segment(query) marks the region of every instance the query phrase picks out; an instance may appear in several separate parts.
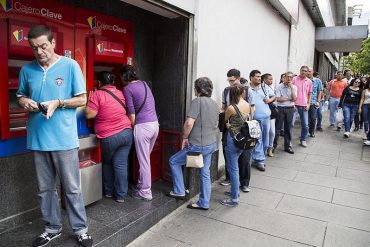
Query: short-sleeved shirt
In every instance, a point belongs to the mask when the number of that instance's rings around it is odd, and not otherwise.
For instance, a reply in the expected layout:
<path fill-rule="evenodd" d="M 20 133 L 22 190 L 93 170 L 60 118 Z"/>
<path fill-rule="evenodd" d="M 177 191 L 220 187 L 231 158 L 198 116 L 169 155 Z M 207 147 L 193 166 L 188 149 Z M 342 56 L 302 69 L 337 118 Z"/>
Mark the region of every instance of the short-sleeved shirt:
<path fill-rule="evenodd" d="M 230 87 L 227 87 L 223 90 L 222 95 L 222 104 L 226 105 L 225 106 L 225 111 L 230 104 Z M 254 97 L 252 91 L 251 93 L 251 89 L 248 85 L 248 91 L 246 91 L 246 97 L 244 99 L 253 107 L 255 105 L 255 101 L 253 97 Z"/>
<path fill-rule="evenodd" d="M 19 79 L 19 88 L 17 92 L 17 97 L 25 96 L 37 102 L 43 102 L 53 100 L 62 100 L 69 99 L 75 96 L 86 93 L 84 79 L 80 67 L 74 60 L 61 56 L 56 62 L 46 69 L 40 66 L 36 60 L 23 66 L 20 72 Z M 32 150 L 47 151 L 56 151 L 73 149 L 79 147 L 78 139 L 76 115 L 76 108 L 67 108 L 65 109 L 57 108 L 51 118 L 47 120 L 40 112 L 30 112 L 27 124 L 27 148 Z"/>
<path fill-rule="evenodd" d="M 159 121 L 155 109 L 155 103 L 153 95 L 151 90 L 146 82 L 140 81 L 135 81 L 137 82 L 131 83 L 124 87 L 123 92 L 126 99 L 127 107 L 127 113 L 130 115 L 135 114 L 136 116 L 135 122 L 136 124 Z M 136 113 L 139 109 L 143 103 L 145 98 L 145 86 L 147 91 L 147 97 L 145 102 L 139 114 Z"/>
<path fill-rule="evenodd" d="M 123 130 L 124 129 L 131 128 L 131 122 L 128 117 L 125 109 L 113 96 L 106 92 L 102 90 L 97 90 L 89 99 L 87 106 L 93 111 L 97 112 L 95 119 L 95 124 L 94 126 L 95 132 L 98 138 L 105 138 L 113 135 Z M 102 89 L 110 90 L 113 94 L 119 98 L 126 105 L 126 101 L 121 91 L 117 90 L 115 86 L 103 86 Z"/>
<path fill-rule="evenodd" d="M 321 91 L 323 91 L 323 88 L 322 83 L 320 79 L 314 77 L 312 80 L 312 89 L 311 100 L 311 104 L 315 104 L 317 102 L 318 96 Z"/>
<path fill-rule="evenodd" d="M 292 83 L 297 86 L 297 97 L 295 103 L 296 106 L 306 106 L 308 102 L 308 96 L 311 92 L 312 94 L 312 81 L 308 78 L 307 77 L 302 79 L 300 76 L 296 76 L 295 78 L 294 76 Z"/>
<path fill-rule="evenodd" d="M 285 83 L 282 83 L 277 86 L 275 91 L 276 97 L 288 98 L 292 99 L 291 101 L 279 102 L 276 103 L 277 106 L 284 107 L 290 107 L 294 106 L 294 102 L 292 96 L 292 90 L 295 92 L 296 95 L 297 91 L 297 87 L 296 86 L 292 84 L 292 89 L 289 86 L 284 84 Z"/>
<path fill-rule="evenodd" d="M 267 96 L 271 97 L 275 96 L 273 91 L 270 87 L 266 87 L 263 83 L 256 88 L 252 88 L 251 86 L 251 91 L 253 95 L 255 102 L 255 106 L 254 119 L 258 120 L 262 120 L 268 118 L 270 118 L 271 114 L 270 110 L 269 105 L 264 102 L 264 98 Z"/>
<path fill-rule="evenodd" d="M 335 80 L 330 81 L 328 86 L 328 90 L 329 90 L 330 94 L 329 96 L 333 98 L 340 98 L 344 90 L 347 86 L 347 84 L 345 80 L 340 80 L 339 82 L 336 78 Z"/>
<path fill-rule="evenodd" d="M 219 113 L 219 108 L 217 104 L 214 100 L 209 97 L 202 96 L 194 99 L 191 103 L 187 116 L 195 120 L 194 124 L 189 136 L 189 141 L 192 145 L 205 146 L 216 143 L 217 139 L 218 128 L 217 125 Z"/>

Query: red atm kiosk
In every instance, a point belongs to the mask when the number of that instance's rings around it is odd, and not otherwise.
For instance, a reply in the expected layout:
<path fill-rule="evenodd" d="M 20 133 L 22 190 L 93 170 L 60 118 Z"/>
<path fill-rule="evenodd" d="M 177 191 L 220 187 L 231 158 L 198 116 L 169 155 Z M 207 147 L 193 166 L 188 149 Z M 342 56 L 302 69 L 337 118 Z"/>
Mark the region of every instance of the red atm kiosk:
<path fill-rule="evenodd" d="M 122 64 L 133 64 L 134 42 L 133 23 L 120 20 L 110 16 L 103 15 L 99 13 L 93 12 L 83 9 L 76 9 L 76 22 L 75 26 L 76 34 L 76 47 L 75 52 L 76 56 L 76 60 L 80 65 L 86 77 L 88 91 L 93 90 L 96 86 L 96 73 L 103 70 L 113 72 L 117 79 L 115 83 L 117 88 L 122 89 L 123 86 L 120 80 L 119 70 Z M 154 147 L 151 157 L 152 171 L 152 181 L 158 180 L 161 176 L 161 154 L 160 135 Z M 133 180 L 137 181 L 139 165 L 135 154 L 134 157 Z"/>
<path fill-rule="evenodd" d="M 18 88 L 18 77 L 21 66 L 35 58 L 29 46 L 27 38 L 28 32 L 31 26 L 39 24 L 45 24 L 51 27 L 56 41 L 56 53 L 70 57 L 74 56 L 74 35 L 73 28 L 74 14 L 72 6 L 62 4 L 51 1 L 44 1 L 18 0 L 16 1 L 4 1 L 0 8 L 0 68 L 0 121 L 1 119 L 0 135 L 2 140 L 25 136 L 28 113 L 19 107 L 16 102 L 16 92 Z"/>

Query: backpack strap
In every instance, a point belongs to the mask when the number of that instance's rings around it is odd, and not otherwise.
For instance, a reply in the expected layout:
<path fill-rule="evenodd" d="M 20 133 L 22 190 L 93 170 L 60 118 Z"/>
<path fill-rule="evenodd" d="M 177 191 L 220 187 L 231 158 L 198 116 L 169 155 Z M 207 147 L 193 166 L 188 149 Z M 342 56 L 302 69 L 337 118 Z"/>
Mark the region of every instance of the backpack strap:
<path fill-rule="evenodd" d="M 242 114 L 239 109 L 236 105 L 236 104 L 231 105 L 233 106 L 239 116 L 242 120 L 244 122 L 247 120 L 244 120 Z"/>
<path fill-rule="evenodd" d="M 145 94 L 143 102 L 139 108 L 135 113 L 136 116 L 140 113 L 142 109 L 146 102 L 147 96 L 147 86 L 145 82 L 143 81 L 142 80 L 145 90 Z"/>

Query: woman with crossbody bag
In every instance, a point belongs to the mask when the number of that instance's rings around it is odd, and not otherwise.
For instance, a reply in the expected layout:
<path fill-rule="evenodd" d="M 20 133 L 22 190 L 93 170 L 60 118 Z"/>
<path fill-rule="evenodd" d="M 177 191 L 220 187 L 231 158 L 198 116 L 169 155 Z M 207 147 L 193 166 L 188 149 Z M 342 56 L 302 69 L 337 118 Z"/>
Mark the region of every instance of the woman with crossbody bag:
<path fill-rule="evenodd" d="M 251 108 L 248 102 L 243 99 L 243 94 L 244 90 L 243 86 L 238 86 L 231 87 L 230 92 L 230 106 L 226 109 L 225 118 L 229 132 L 227 138 L 226 153 L 227 159 L 229 163 L 227 168 L 229 172 L 230 176 L 230 180 L 231 186 L 230 192 L 225 192 L 226 195 L 230 196 L 230 198 L 220 201 L 221 204 L 227 206 L 232 206 L 233 207 L 238 205 L 239 197 L 239 173 L 238 160 L 243 151 L 245 151 L 235 146 L 233 138 L 235 136 L 239 133 L 241 128 L 243 125 L 245 120 L 248 119 L 251 113 Z M 244 150 L 248 152 L 253 152 L 253 149 Z M 242 117 L 241 119 L 240 114 Z"/>
<path fill-rule="evenodd" d="M 158 136 L 159 130 L 158 118 L 156 113 L 154 97 L 151 90 L 146 82 L 139 80 L 135 67 L 128 65 L 124 65 L 121 70 L 121 79 L 124 85 L 123 93 L 124 93 L 126 99 L 128 116 L 134 128 L 134 138 L 136 153 L 139 163 L 139 175 L 137 187 L 137 190 L 133 196 L 134 198 L 148 201 L 152 200 L 151 181 L 151 174 L 150 155 Z"/>
<path fill-rule="evenodd" d="M 173 183 L 173 190 L 166 195 L 178 199 L 185 199 L 185 191 L 182 168 L 187 162 L 187 156 L 191 153 L 200 153 L 203 157 L 203 167 L 200 168 L 200 193 L 198 201 L 187 206 L 190 209 L 208 210 L 209 206 L 211 194 L 211 187 L 210 168 L 212 155 L 216 148 L 218 132 L 218 122 L 219 108 L 216 102 L 211 97 L 213 89 L 212 81 L 206 77 L 196 79 L 195 84 L 195 96 L 198 96 L 191 103 L 184 126 L 183 135 L 182 149 L 170 158 L 169 163 L 171 168 Z"/>
<path fill-rule="evenodd" d="M 90 93 L 87 105 L 85 109 L 85 115 L 87 119 L 95 119 L 94 126 L 95 132 L 101 143 L 102 168 L 103 174 L 103 192 L 105 197 L 112 198 L 114 197 L 116 201 L 122 203 L 127 195 L 128 187 L 128 157 L 132 144 L 132 130 L 131 123 L 127 115 L 125 107 L 125 98 L 122 92 L 116 89 L 114 85 L 115 76 L 111 72 L 104 71 L 97 74 L 97 80 L 99 84 L 99 89 L 93 93 Z"/>

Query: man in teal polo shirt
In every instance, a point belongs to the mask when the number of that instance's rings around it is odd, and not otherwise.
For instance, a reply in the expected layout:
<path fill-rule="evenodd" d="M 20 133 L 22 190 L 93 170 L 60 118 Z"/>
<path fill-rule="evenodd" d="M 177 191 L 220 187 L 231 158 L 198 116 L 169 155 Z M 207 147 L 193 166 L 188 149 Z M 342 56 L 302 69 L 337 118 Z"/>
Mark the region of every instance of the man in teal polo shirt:
<path fill-rule="evenodd" d="M 92 238 L 87 233 L 86 214 L 82 194 L 80 188 L 80 181 L 78 151 L 78 141 L 76 117 L 76 108 L 86 104 L 86 93 L 83 76 L 78 64 L 74 60 L 58 55 L 54 52 L 55 46 L 55 40 L 49 27 L 43 25 L 39 25 L 31 28 L 28 34 L 28 41 L 36 59 L 30 63 L 23 66 L 19 76 L 19 88 L 17 94 L 19 105 L 29 111 L 29 119 L 27 125 L 27 148 L 32 150 L 33 154 L 37 177 L 42 216 L 45 223 L 45 230 L 33 243 L 33 247 L 44 246 L 53 239 L 60 236 L 62 229 L 61 216 L 58 196 L 56 188 L 56 174 L 58 175 L 65 192 L 67 215 L 69 223 L 81 246 L 92 246 Z"/>

